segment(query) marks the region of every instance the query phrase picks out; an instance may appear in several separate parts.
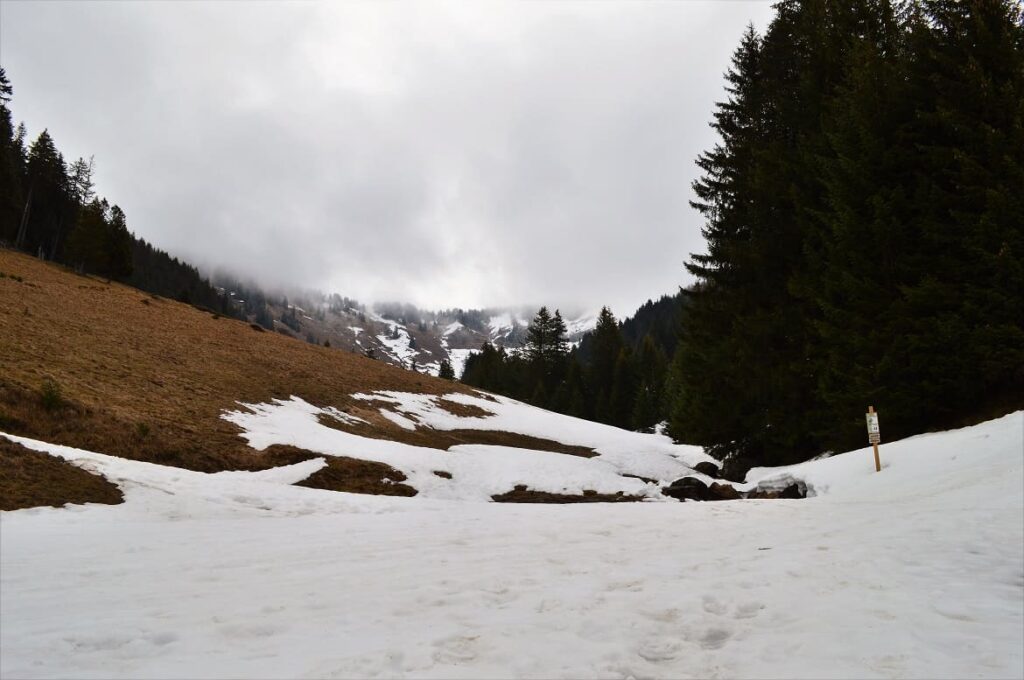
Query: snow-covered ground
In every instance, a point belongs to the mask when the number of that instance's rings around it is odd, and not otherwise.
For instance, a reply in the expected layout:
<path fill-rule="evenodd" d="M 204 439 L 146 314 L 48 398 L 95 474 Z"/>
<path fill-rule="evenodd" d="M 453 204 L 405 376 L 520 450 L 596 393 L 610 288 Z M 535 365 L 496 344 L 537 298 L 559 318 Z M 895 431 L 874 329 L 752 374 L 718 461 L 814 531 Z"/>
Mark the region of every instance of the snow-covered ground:
<path fill-rule="evenodd" d="M 661 498 L 659 487 L 627 474 L 668 482 L 694 473 L 690 467 L 703 460 L 711 460 L 697 447 L 674 445 L 668 437 L 637 433 L 560 415 L 498 396 L 492 401 L 459 393 L 446 396 L 449 401 L 483 409 L 492 415 L 471 418 L 455 416 L 440 407 L 435 396 L 380 391 L 354 398 L 387 402 L 395 409 L 381 408 L 381 415 L 406 430 L 426 425 L 438 430 L 469 429 L 514 432 L 594 448 L 600 456 L 593 458 L 499 446 L 471 445 L 456 446 L 447 451 L 358 436 L 318 423 L 318 416 L 325 411 L 298 398 L 246 406 L 223 417 L 243 429 L 243 437 L 254 447 L 261 450 L 275 444 L 291 445 L 329 455 L 353 457 L 387 464 L 407 474 L 409 483 L 425 498 L 486 501 L 521 484 L 542 492 L 580 494 L 586 490 Z M 451 479 L 439 477 L 435 471 L 449 472 Z"/>
<path fill-rule="evenodd" d="M 981 425 L 882 445 L 883 471 L 875 474 L 869 448 L 782 470 L 755 470 L 759 478 L 803 478 L 817 496 L 803 500 L 525 506 L 420 497 L 410 499 L 362 496 L 289 486 L 322 466 L 320 459 L 265 472 L 205 474 L 141 463 L 10 437 L 105 475 L 124 489 L 126 504 L 0 512 L 0 677 L 47 677 L 852 677 L 1020 677 L 1024 672 L 1024 412 Z M 593 467 L 656 466 L 691 461 L 694 450 L 565 418 L 513 406 L 494 406 L 496 424 L 599 449 Z M 299 402 L 290 401 L 236 413 L 254 444 L 304 436 L 317 443 Z M 395 394 L 402 411 L 437 428 L 457 421 L 422 399 Z M 422 463 L 396 449 L 387 454 L 414 468 Z M 492 458 L 516 454 L 494 448 Z"/>

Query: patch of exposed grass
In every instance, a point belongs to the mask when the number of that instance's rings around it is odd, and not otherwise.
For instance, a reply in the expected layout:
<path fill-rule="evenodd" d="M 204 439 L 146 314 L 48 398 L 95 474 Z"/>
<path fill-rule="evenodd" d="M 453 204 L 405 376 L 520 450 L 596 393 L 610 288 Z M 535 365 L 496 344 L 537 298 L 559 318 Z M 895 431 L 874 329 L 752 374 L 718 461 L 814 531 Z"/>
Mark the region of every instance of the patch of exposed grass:
<path fill-rule="evenodd" d="M 494 413 L 475 405 L 465 404 L 442 398 L 434 401 L 441 408 L 451 414 L 458 417 L 473 418 L 478 418 L 494 416 Z"/>
<path fill-rule="evenodd" d="M 47 454 L 31 450 L 0 437 L 0 510 L 11 510 L 43 506 L 59 507 L 69 503 L 95 503 L 118 504 L 123 502 L 123 494 L 115 485 L 98 475 L 90 473 L 65 461 Z"/>
<path fill-rule="evenodd" d="M 319 416 L 319 422 L 326 426 L 363 437 L 399 442 L 415 446 L 446 450 L 458 445 L 479 445 L 502 446 L 571 455 L 590 458 L 598 455 L 595 449 L 512 432 L 468 429 L 452 430 L 439 430 L 420 425 L 414 430 L 407 430 L 390 422 L 374 409 L 367 409 L 363 403 L 350 408 L 348 412 L 363 419 L 364 423 L 348 424 L 329 416 Z M 378 402 L 387 408 L 395 405 Z"/>
<path fill-rule="evenodd" d="M 492 500 L 505 503 L 531 503 L 554 504 L 605 502 L 638 502 L 643 500 L 643 496 L 634 496 L 626 495 L 621 491 L 614 494 L 600 494 L 593 490 L 584 490 L 582 495 L 552 493 L 530 489 L 523 485 L 517 485 L 513 490 L 502 494 L 493 495 Z"/>
<path fill-rule="evenodd" d="M 407 478 L 405 474 L 383 463 L 343 457 L 324 456 L 327 465 L 306 479 L 295 485 L 299 486 L 352 493 L 411 497 L 418 493 L 416 489 L 403 483 Z M 300 451 L 315 457 L 314 453 L 292 447 L 276 446 L 272 449 Z"/>

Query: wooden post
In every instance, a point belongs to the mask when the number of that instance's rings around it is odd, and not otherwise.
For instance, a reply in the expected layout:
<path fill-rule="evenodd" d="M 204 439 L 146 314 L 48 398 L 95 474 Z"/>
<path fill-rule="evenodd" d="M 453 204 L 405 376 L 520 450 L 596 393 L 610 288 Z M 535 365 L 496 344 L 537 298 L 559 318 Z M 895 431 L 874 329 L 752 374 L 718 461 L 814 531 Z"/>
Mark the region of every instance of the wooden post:
<path fill-rule="evenodd" d="M 874 457 L 876 472 L 880 472 L 881 468 L 880 463 L 879 449 L 880 435 L 877 424 L 878 420 L 873 406 L 868 406 L 868 418 L 869 440 L 873 447 Z M 874 423 L 874 429 L 871 428 Z"/>

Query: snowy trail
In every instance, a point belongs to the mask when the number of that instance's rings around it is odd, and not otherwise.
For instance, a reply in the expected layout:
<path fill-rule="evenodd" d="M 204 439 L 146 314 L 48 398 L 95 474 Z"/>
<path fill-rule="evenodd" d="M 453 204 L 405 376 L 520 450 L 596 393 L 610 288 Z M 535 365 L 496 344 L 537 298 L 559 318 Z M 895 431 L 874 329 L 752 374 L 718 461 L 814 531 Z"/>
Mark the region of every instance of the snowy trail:
<path fill-rule="evenodd" d="M 860 473 L 869 460 L 860 451 L 807 465 L 800 474 L 817 483 L 824 495 L 804 500 L 566 506 L 535 506 L 355 496 L 284 485 L 308 471 L 297 466 L 272 473 L 202 475 L 37 444 L 99 470 L 127 488 L 125 505 L 17 511 L 0 516 L 0 676 L 13 677 L 1016 677 L 1024 673 L 1021 642 L 1024 637 L 1024 414 L 1019 413 L 974 428 L 915 438 L 882 447 L 888 467 L 879 475 Z"/>

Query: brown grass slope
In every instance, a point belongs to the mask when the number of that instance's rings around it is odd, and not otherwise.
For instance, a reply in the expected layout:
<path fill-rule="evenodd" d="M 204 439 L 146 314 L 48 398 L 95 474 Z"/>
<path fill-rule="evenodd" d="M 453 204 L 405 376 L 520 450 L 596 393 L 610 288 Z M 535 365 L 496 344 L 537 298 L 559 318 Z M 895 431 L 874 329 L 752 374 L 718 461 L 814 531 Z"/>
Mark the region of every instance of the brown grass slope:
<path fill-rule="evenodd" d="M 506 432 L 466 430 L 443 432 L 423 427 L 406 431 L 380 415 L 378 407 L 390 405 L 350 399 L 354 393 L 388 390 L 440 395 L 453 392 L 474 393 L 460 384 L 404 370 L 345 351 L 317 346 L 275 333 L 254 331 L 247 323 L 215 315 L 175 301 L 159 298 L 129 287 L 81 275 L 10 250 L 0 249 L 0 427 L 2 431 L 122 457 L 207 472 L 263 469 L 317 457 L 314 452 L 279 445 L 257 453 L 239 437 L 239 428 L 219 418 L 223 411 L 238 408 L 237 402 L 257 403 L 295 395 L 319 406 L 333 406 L 368 420 L 368 425 L 346 426 L 321 417 L 321 422 L 364 436 L 444 449 L 461 444 L 487 444 L 521 447 L 581 456 L 595 455 L 592 449 Z M 397 495 L 414 495 L 401 473 L 385 465 L 351 459 L 329 460 L 329 466 L 303 484 L 342 491 Z M 443 400 L 439 405 L 464 418 L 490 415 L 486 410 Z"/>
<path fill-rule="evenodd" d="M 0 250 L 0 329 L 0 430 L 124 457 L 204 471 L 266 468 L 280 463 L 279 456 L 257 454 L 238 435 L 238 428 L 219 417 L 223 410 L 237 408 L 237 401 L 260 402 L 297 395 L 316 405 L 348 409 L 361 406 L 349 395 L 378 389 L 434 394 L 470 391 L 462 385 L 403 370 L 349 352 L 312 345 L 274 333 L 256 332 L 247 323 L 214 315 L 174 301 L 153 297 L 134 288 L 79 275 L 13 251 Z M 49 379 L 59 386 L 60 400 L 43 409 L 42 388 Z M 385 420 L 377 436 L 387 436 Z"/>

